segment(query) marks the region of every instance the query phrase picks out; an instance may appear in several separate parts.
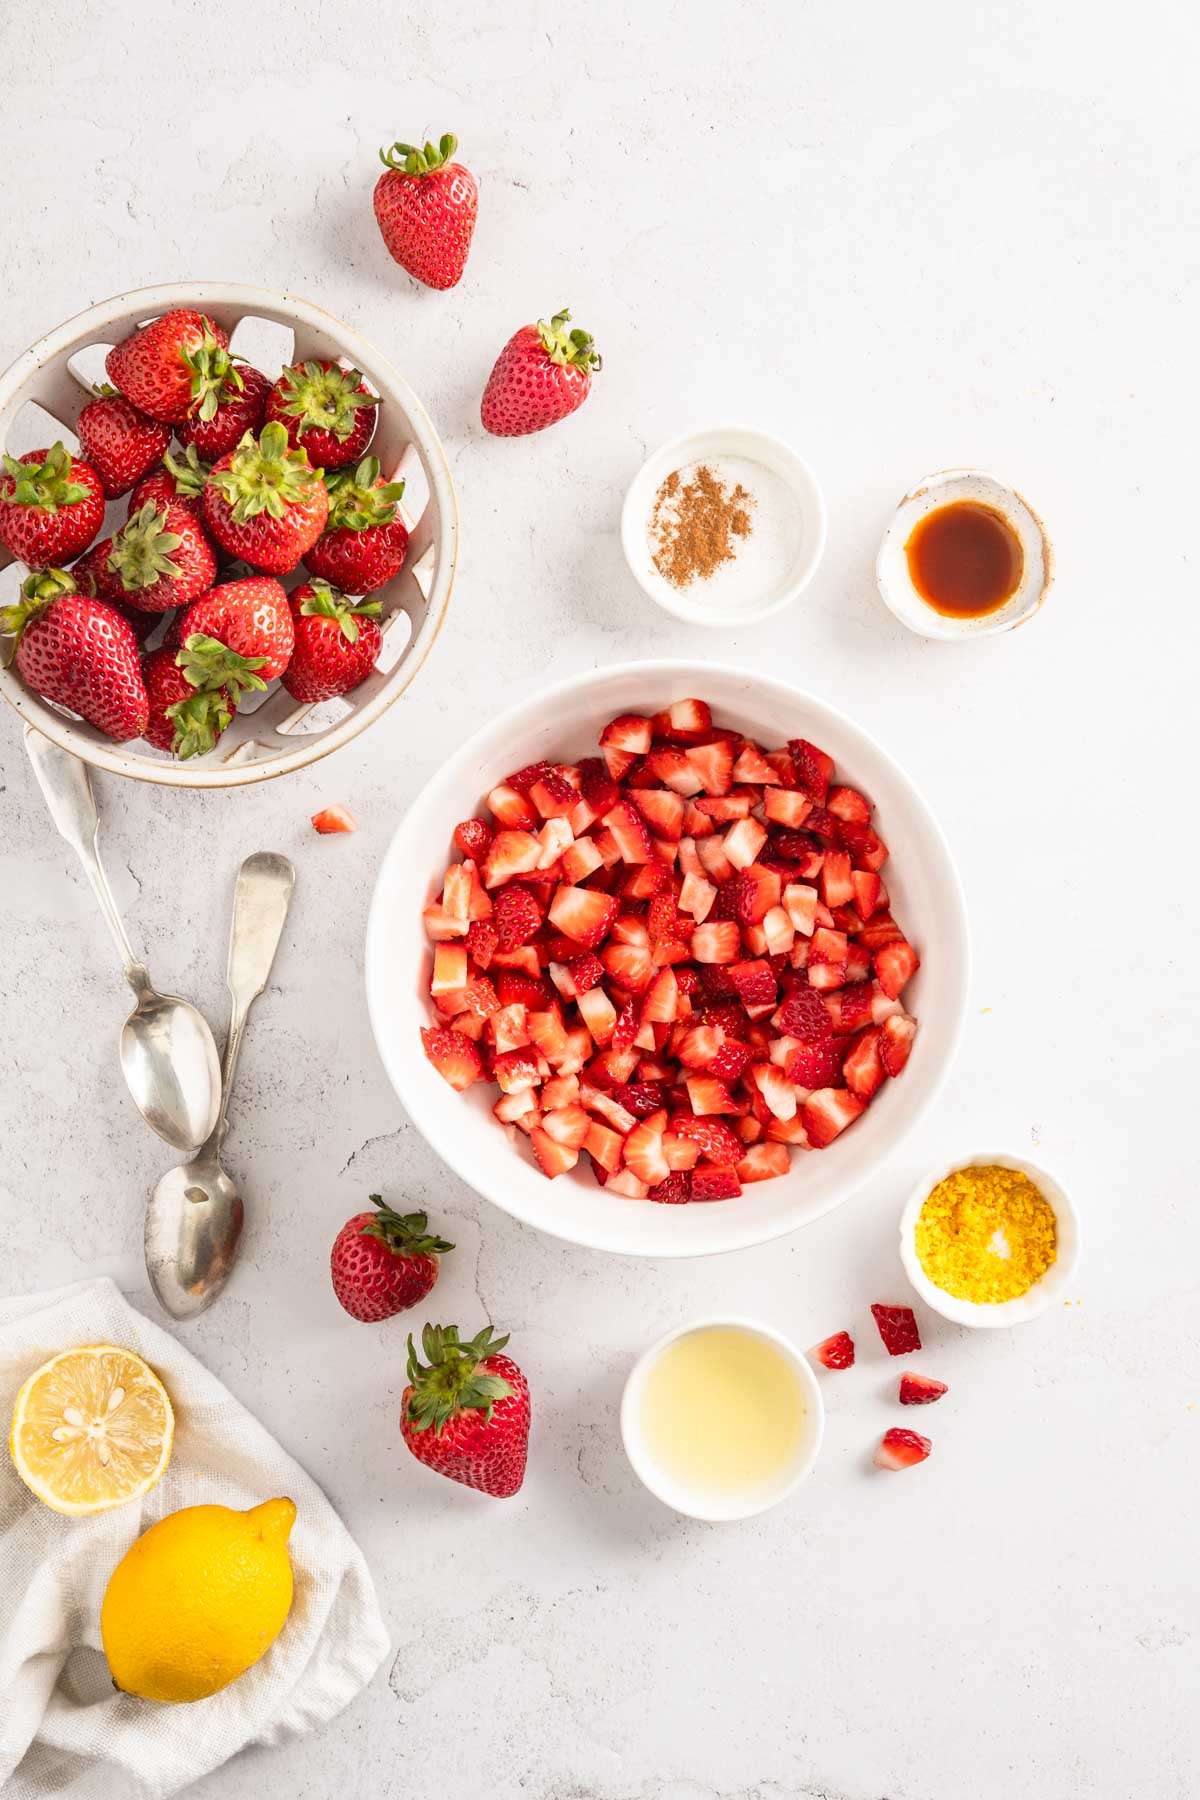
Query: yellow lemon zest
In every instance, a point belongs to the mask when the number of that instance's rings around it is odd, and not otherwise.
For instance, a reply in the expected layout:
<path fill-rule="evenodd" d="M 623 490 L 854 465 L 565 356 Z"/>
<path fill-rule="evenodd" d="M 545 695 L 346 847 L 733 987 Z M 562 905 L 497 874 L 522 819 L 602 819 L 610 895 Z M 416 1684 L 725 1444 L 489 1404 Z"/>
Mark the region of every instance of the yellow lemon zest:
<path fill-rule="evenodd" d="M 916 1224 L 915 1241 L 918 1259 L 930 1280 L 949 1295 L 980 1304 L 999 1304 L 1025 1294 L 1057 1259 L 1057 1224 L 1054 1211 L 1036 1184 L 1022 1172 L 992 1165 L 963 1168 L 940 1181 L 926 1198 Z"/>

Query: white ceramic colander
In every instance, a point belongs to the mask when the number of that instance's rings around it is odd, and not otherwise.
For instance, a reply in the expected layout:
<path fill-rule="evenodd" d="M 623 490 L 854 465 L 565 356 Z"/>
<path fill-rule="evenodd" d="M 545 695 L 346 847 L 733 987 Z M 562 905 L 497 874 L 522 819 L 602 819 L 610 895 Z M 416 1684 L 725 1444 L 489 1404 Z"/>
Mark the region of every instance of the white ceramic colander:
<path fill-rule="evenodd" d="M 397 475 L 407 483 L 401 511 L 412 536 L 402 572 L 374 596 L 383 602 L 383 645 L 378 663 L 366 682 L 344 698 L 314 706 L 300 705 L 276 683 L 264 696 L 252 696 L 208 756 L 179 763 L 141 743 L 115 744 L 86 722 L 34 695 L 11 668 L 0 668 L 0 692 L 35 729 L 97 768 L 158 784 L 210 788 L 248 784 L 292 772 L 332 752 L 367 728 L 398 698 L 420 669 L 447 612 L 457 556 L 457 506 L 446 456 L 431 421 L 412 389 L 373 346 L 341 321 L 307 300 L 250 286 L 200 282 L 145 288 L 101 302 L 38 340 L 0 376 L 0 450 L 15 454 L 51 443 L 59 435 L 75 450 L 74 428 L 93 381 L 101 377 L 104 351 L 147 321 L 173 308 L 195 308 L 209 315 L 230 334 L 233 348 L 273 379 L 287 363 L 309 359 L 335 359 L 358 368 L 381 399 L 379 422 L 371 448 L 388 480 Z M 26 570 L 0 548 L 0 598 L 11 599 Z M 106 532 L 125 519 L 125 497 L 111 504 Z"/>

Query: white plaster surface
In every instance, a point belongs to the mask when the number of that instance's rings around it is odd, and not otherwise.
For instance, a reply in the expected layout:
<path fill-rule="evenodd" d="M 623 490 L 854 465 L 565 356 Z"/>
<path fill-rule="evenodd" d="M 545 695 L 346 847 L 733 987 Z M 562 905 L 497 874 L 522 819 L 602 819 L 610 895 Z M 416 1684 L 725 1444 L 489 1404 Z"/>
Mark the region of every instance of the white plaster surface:
<path fill-rule="evenodd" d="M 444 434 L 463 508 L 463 560 L 447 627 L 414 690 L 364 739 L 290 781 L 206 797 L 100 782 L 105 849 L 129 923 L 158 976 L 220 1018 L 231 874 L 253 848 L 287 852 L 299 873 L 292 923 L 243 1057 L 228 1154 L 249 1196 L 249 1234 L 232 1288 L 184 1337 L 322 1483 L 366 1551 L 394 1638 L 395 1662 L 320 1740 L 243 1757 L 193 1790 L 198 1799 L 392 1800 L 1188 1800 L 1198 1791 L 1196 1498 L 1200 1461 L 1196 1178 L 1196 494 L 1197 20 L 1181 6 L 872 4 L 391 6 L 41 0 L 3 15 L 4 358 L 90 301 L 154 280 L 212 276 L 295 288 L 352 320 L 410 376 Z M 531 1235 L 451 1178 L 399 1110 L 375 1057 L 362 998 L 362 936 L 375 867 L 403 807 L 471 723 L 552 675 L 672 651 L 762 662 L 846 708 L 895 752 L 928 795 L 959 858 L 972 912 L 976 971 L 965 1044 L 941 1106 L 865 1194 L 799 1237 L 724 1260 L 660 1267 L 606 1259 Z M 101 919 L 43 811 L 11 715 L 0 721 L 5 968 L 0 1080 L 5 1286 L 27 1291 L 102 1271 L 152 1309 L 141 1263 L 142 1202 L 166 1157 L 123 1096 L 113 1051 L 124 1004 Z M 724 1306 L 752 1311 L 806 1343 L 849 1324 L 863 1348 L 856 1370 L 827 1380 L 830 1425 L 819 1470 L 792 1503 L 742 1526 L 677 1521 L 635 1485 L 616 1438 L 616 1399 L 635 1352 L 673 1322 Z M 951 1382 L 950 1396 L 917 1419 L 937 1444 L 930 1464 L 898 1478 L 870 1470 L 871 1444 L 900 1415 L 866 1305 L 904 1296 L 893 1226 L 912 1181 L 955 1148 L 1008 1147 L 1046 1161 L 1078 1197 L 1088 1238 L 1074 1304 L 1014 1333 L 969 1334 L 928 1318 L 920 1367 Z M 787 436 L 826 485 L 830 548 L 808 597 L 759 633 L 698 633 L 649 609 L 622 564 L 616 525 L 623 488 L 646 451 L 671 434 L 731 418 Z M 356 1326 L 334 1304 L 325 1259 L 340 1222 L 374 1189 L 429 1209 L 457 1242 L 436 1297 L 439 1315 L 508 1327 L 536 1395 L 532 1470 L 518 1500 L 494 1505 L 418 1469 L 397 1436 L 405 1325 Z M 1016 635 L 959 648 L 908 637 L 875 596 L 871 565 L 890 507 L 917 475 L 965 463 L 999 472 L 1029 495 L 1055 538 L 1060 575 L 1043 615 Z M 369 208 L 379 142 L 454 128 L 484 196 L 467 278 L 448 296 L 415 289 L 384 255 Z M 476 415 L 490 360 L 515 326 L 566 302 L 596 335 L 607 363 L 581 416 L 531 441 L 488 440 Z M 345 799 L 362 820 L 356 837 L 318 840 L 308 814 Z"/>

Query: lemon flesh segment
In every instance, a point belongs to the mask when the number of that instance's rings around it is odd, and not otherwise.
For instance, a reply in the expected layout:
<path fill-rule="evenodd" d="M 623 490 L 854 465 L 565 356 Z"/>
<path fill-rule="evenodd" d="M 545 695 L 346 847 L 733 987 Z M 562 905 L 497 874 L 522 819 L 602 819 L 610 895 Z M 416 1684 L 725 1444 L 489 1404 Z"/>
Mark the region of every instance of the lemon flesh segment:
<path fill-rule="evenodd" d="M 15 1401 L 9 1448 L 18 1474 L 38 1499 L 60 1514 L 80 1516 L 101 1512 L 142 1496 L 158 1482 L 170 1462 L 175 1417 L 165 1387 L 147 1363 L 131 1351 L 112 1345 L 91 1345 L 64 1351 L 43 1365 L 24 1384 Z"/>
<path fill-rule="evenodd" d="M 121 1691 L 158 1702 L 185 1703 L 207 1698 L 240 1677 L 266 1654 L 286 1623 L 293 1601 L 293 1574 L 286 1542 L 297 1512 L 292 1500 L 280 1497 L 243 1512 L 213 1504 L 193 1506 L 167 1515 L 139 1538 L 111 1574 L 100 1611 L 101 1638 L 113 1681 Z"/>

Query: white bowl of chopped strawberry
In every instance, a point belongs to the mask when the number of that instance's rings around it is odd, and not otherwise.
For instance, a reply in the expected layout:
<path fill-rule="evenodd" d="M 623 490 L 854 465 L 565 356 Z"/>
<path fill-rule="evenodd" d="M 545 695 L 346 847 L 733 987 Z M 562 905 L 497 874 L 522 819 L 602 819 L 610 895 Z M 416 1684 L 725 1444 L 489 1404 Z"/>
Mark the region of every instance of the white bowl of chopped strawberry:
<path fill-rule="evenodd" d="M 841 713 L 808 695 L 747 670 L 653 661 L 584 674 L 524 702 L 481 730 L 433 778 L 398 829 L 380 872 L 368 933 L 366 984 L 375 1037 L 400 1100 L 446 1162 L 468 1183 L 522 1221 L 589 1247 L 653 1256 L 706 1254 L 767 1241 L 827 1212 L 872 1176 L 935 1097 L 958 1043 L 968 984 L 968 936 L 962 891 L 946 844 L 925 803 L 891 757 Z"/>

